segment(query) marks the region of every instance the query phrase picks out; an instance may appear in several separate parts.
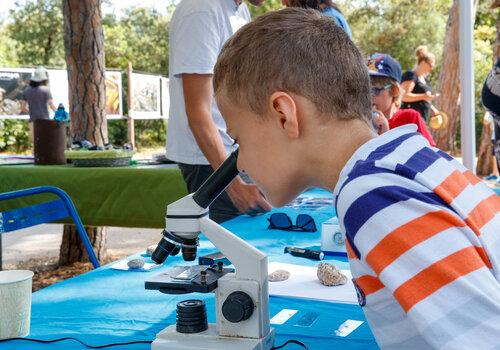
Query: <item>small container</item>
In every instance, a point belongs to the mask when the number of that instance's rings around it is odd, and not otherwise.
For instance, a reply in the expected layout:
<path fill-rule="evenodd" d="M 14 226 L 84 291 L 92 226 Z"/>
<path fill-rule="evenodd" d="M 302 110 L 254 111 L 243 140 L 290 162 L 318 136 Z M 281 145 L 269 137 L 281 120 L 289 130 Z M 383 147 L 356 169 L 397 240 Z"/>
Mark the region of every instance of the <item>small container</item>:
<path fill-rule="evenodd" d="M 35 165 L 62 165 L 66 164 L 66 160 L 64 152 L 66 147 L 66 123 L 58 123 L 57 121 L 48 119 L 37 119 L 33 122 L 34 132 L 34 149 Z"/>
<path fill-rule="evenodd" d="M 323 221 L 321 232 L 321 250 L 327 255 L 346 255 L 345 238 L 344 234 L 341 232 L 337 217 L 334 217 L 324 222 Z"/>
<path fill-rule="evenodd" d="M 33 272 L 28 270 L 8 270 L 6 271 L 0 271 L 0 339 L 5 339 L 28 336 L 30 331 L 31 299 L 32 301 L 32 282 Z"/>

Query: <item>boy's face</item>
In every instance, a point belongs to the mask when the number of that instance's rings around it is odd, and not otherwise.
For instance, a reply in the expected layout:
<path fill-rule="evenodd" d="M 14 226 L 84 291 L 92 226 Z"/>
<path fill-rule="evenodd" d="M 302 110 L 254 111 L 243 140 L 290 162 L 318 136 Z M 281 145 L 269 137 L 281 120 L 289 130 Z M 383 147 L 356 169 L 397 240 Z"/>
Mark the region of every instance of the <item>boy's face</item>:
<path fill-rule="evenodd" d="M 372 91 L 371 89 L 372 104 L 376 110 L 380 111 L 384 113 L 390 109 L 392 105 L 393 101 L 393 97 L 391 91 L 393 85 L 386 83 L 388 84 L 373 83 L 372 81 Z"/>
<path fill-rule="evenodd" d="M 263 193 L 266 198 L 272 205 L 277 207 L 282 206 L 290 201 L 303 191 L 303 186 L 300 182 L 301 176 L 297 176 L 300 165 L 290 147 L 295 140 L 287 134 L 277 118 L 266 115 L 260 116 L 233 103 L 221 92 L 217 97 L 217 103 L 226 122 L 228 134 L 232 137 L 239 146 L 239 150 L 237 166 L 239 170 L 247 173 Z"/>

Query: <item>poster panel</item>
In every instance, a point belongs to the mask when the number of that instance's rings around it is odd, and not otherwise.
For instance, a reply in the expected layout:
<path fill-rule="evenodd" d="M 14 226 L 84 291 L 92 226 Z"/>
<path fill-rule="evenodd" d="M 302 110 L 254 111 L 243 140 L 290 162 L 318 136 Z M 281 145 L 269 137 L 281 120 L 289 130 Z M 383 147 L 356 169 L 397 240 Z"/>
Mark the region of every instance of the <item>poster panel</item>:
<path fill-rule="evenodd" d="M 0 119 L 4 118 L 15 119 L 29 119 L 27 105 L 22 100 L 23 93 L 25 89 L 29 84 L 33 69 L 15 68 L 0 68 Z"/>
<path fill-rule="evenodd" d="M 22 100 L 24 89 L 29 85 L 29 81 L 35 68 L 0 68 L 0 118 L 9 119 L 28 119 L 28 107 Z M 106 107 L 107 117 L 111 119 L 123 118 L 122 95 L 122 77 L 120 71 L 105 71 L 106 82 Z M 53 98 L 53 102 L 56 107 L 62 102 L 68 112 L 69 110 L 69 93 L 67 69 L 48 69 L 48 74 L 49 78 L 48 85 Z"/>
<path fill-rule="evenodd" d="M 106 97 L 106 112 L 107 118 L 112 119 L 122 118 L 123 114 L 122 105 L 122 76 L 120 71 L 105 71 Z"/>
<path fill-rule="evenodd" d="M 161 76 L 161 114 L 163 118 L 168 119 L 169 115 L 170 102 L 169 87 L 169 79 Z"/>
<path fill-rule="evenodd" d="M 161 118 L 160 85 L 160 77 L 156 75 L 141 74 L 137 73 L 131 73 L 131 107 L 129 110 L 130 117 L 134 119 L 157 119 Z"/>

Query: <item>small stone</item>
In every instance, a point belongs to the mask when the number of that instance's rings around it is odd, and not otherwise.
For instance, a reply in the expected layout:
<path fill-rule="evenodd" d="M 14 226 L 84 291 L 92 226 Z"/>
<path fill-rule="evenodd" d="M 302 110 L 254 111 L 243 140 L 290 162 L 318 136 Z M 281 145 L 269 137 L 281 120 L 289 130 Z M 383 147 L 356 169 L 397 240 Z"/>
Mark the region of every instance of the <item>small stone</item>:
<path fill-rule="evenodd" d="M 326 286 L 333 286 L 342 285 L 347 282 L 347 277 L 340 272 L 335 266 L 326 262 L 321 262 L 318 266 L 317 272 L 317 276 L 321 283 Z"/>
<path fill-rule="evenodd" d="M 129 261 L 128 260 L 127 264 L 130 269 L 138 269 L 143 267 L 144 265 L 144 260 L 140 259 L 134 259 Z"/>
<path fill-rule="evenodd" d="M 147 248 L 146 253 L 147 254 L 145 255 L 152 256 L 153 252 L 156 250 L 157 246 L 158 245 L 151 245 Z"/>
<path fill-rule="evenodd" d="M 285 270 L 277 270 L 269 274 L 268 278 L 269 282 L 279 282 L 284 281 L 288 279 L 291 273 Z"/>

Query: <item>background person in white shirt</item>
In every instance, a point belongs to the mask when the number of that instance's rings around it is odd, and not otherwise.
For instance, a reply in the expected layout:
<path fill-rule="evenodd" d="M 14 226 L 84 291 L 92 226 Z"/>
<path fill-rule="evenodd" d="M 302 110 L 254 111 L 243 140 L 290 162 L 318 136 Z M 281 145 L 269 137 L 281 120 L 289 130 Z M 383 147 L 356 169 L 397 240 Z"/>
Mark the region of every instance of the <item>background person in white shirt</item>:
<path fill-rule="evenodd" d="M 170 50 L 169 54 L 170 100 L 169 122 L 167 134 L 167 157 L 178 163 L 188 187 L 189 192 L 195 191 L 226 158 L 235 148 L 235 142 L 227 135 L 225 123 L 214 100 L 212 83 L 213 69 L 222 46 L 237 30 L 251 20 L 249 11 L 243 0 L 184 0 L 176 7 L 170 25 Z M 271 210 L 271 206 L 264 198 L 256 186 L 248 183 L 238 176 L 221 196 L 210 207 L 210 217 L 217 222 L 222 222 L 242 213 L 254 215 Z M 265 0 L 248 0 L 253 5 L 261 5 Z"/>

